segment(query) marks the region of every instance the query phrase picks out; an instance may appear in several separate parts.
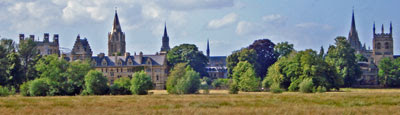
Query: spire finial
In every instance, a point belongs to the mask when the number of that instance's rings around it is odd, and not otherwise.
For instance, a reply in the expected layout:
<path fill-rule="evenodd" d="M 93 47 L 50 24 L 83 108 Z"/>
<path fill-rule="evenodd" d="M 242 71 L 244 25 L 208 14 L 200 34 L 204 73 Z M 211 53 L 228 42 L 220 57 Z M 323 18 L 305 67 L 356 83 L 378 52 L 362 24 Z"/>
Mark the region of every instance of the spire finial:
<path fill-rule="evenodd" d="M 168 36 L 167 31 L 166 22 L 165 20 L 164 31 L 164 36 L 168 37 L 166 36 Z"/>

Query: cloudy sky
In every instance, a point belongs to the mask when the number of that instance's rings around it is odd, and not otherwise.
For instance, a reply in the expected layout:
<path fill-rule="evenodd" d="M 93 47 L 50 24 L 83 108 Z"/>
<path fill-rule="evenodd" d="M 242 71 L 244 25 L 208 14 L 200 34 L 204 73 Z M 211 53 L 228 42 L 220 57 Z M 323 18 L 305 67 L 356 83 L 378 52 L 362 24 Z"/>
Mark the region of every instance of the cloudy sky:
<path fill-rule="evenodd" d="M 400 34 L 400 15 L 398 14 L 400 1 L 395 0 L 273 0 L 0 0 L 0 38 L 10 38 L 17 40 L 18 34 L 23 33 L 28 35 L 33 33 L 42 41 L 43 33 L 60 34 L 60 42 L 62 47 L 71 49 L 78 34 L 87 38 L 95 55 L 101 52 L 107 52 L 107 34 L 111 31 L 115 7 L 117 7 L 122 29 L 126 33 L 127 51 L 132 53 L 142 51 L 146 54 L 153 54 L 160 50 L 164 23 L 167 23 L 168 32 L 171 47 L 184 43 L 196 44 L 201 50 L 205 51 L 207 38 L 210 40 L 211 55 L 225 56 L 231 54 L 231 52 L 247 46 L 257 39 L 267 38 L 276 43 L 286 41 L 294 44 L 297 51 L 311 48 L 317 50 L 322 46 L 326 48 L 333 43 L 336 36 L 347 36 L 350 29 L 352 7 L 354 7 L 357 29 L 362 43 L 371 46 L 372 38 L 372 27 L 374 20 L 377 25 L 377 32 L 380 32 L 380 28 L 383 23 L 387 33 L 389 29 L 389 22 L 393 22 L 395 46 L 395 54 L 400 54 L 400 43 L 398 39 Z"/>

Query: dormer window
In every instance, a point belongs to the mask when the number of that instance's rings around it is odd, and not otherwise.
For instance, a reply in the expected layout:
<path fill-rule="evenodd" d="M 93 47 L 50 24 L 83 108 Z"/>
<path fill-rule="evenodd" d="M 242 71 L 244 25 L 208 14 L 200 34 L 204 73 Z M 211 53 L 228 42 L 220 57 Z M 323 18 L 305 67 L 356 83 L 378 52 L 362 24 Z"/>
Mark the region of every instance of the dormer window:
<path fill-rule="evenodd" d="M 107 66 L 107 61 L 104 59 L 103 58 L 102 65 L 103 66 Z"/>

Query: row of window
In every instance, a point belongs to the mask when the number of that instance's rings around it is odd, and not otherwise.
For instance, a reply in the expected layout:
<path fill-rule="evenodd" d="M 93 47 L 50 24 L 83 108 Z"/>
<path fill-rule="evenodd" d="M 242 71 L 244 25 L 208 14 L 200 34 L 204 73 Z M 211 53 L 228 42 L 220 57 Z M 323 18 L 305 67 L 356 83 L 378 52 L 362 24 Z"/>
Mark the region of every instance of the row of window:
<path fill-rule="evenodd" d="M 392 48 L 391 44 L 390 46 L 388 42 L 385 42 L 384 46 L 386 46 L 383 48 L 387 49 Z M 379 41 L 376 45 L 377 50 L 378 49 L 382 49 L 380 48 L 382 47 L 380 42 Z"/>

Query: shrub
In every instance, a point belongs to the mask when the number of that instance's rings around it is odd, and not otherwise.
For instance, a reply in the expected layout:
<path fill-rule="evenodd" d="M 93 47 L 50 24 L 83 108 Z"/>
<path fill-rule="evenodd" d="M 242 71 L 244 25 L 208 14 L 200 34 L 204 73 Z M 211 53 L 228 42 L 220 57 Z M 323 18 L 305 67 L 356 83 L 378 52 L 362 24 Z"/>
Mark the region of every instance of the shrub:
<path fill-rule="evenodd" d="M 130 90 L 131 84 L 131 79 L 127 77 L 121 77 L 123 78 L 119 78 L 114 81 L 113 85 L 110 86 L 110 93 L 113 95 L 127 95 L 132 94 Z"/>
<path fill-rule="evenodd" d="M 49 90 L 49 84 L 48 86 L 47 82 L 45 78 L 39 78 L 34 80 L 30 83 L 29 88 L 29 94 L 32 96 L 46 96 L 48 94 Z"/>
<path fill-rule="evenodd" d="M 236 83 L 231 83 L 230 87 L 229 88 L 229 94 L 238 94 L 239 89 Z"/>
<path fill-rule="evenodd" d="M 316 92 L 321 93 L 323 93 L 327 91 L 327 89 L 323 86 L 318 86 L 316 90 Z"/>
<path fill-rule="evenodd" d="M 229 80 L 231 79 L 227 79 L 219 78 L 220 79 L 216 79 L 212 82 L 212 86 L 217 89 L 226 88 L 230 87 L 229 86 Z"/>
<path fill-rule="evenodd" d="M 151 89 L 153 85 L 152 86 L 152 82 L 150 76 L 145 73 L 144 71 L 142 71 L 134 73 L 132 78 L 131 83 L 132 84 L 130 88 L 130 91 L 133 93 L 131 94 L 143 95 L 148 93 L 147 91 Z"/>
<path fill-rule="evenodd" d="M 275 84 L 270 87 L 270 91 L 273 93 L 282 93 L 283 91 L 284 90 L 280 88 L 278 84 Z"/>
<path fill-rule="evenodd" d="M 23 96 L 31 96 L 29 90 L 29 86 L 31 82 L 32 81 L 27 81 L 29 82 L 25 82 L 21 85 L 20 86 L 20 94 Z"/>
<path fill-rule="evenodd" d="M 209 94 L 209 84 L 208 86 L 207 82 L 203 81 L 201 84 L 201 89 L 203 89 L 203 93 L 205 94 Z"/>
<path fill-rule="evenodd" d="M 107 78 L 103 76 L 103 74 L 102 73 L 95 70 L 90 70 L 85 76 L 85 88 L 83 92 L 83 94 L 92 95 L 100 95 L 107 94 L 109 88 L 107 84 Z"/>
<path fill-rule="evenodd" d="M 180 63 L 176 65 L 175 65 L 174 69 L 171 72 L 170 76 L 168 77 L 167 84 L 167 89 L 168 93 L 175 94 L 190 94 L 198 92 L 198 91 L 200 87 L 200 74 L 192 69 L 190 66 L 186 66 L 186 64 L 184 63 Z"/>
<path fill-rule="evenodd" d="M 300 92 L 307 93 L 313 93 L 314 87 L 314 85 L 312 79 L 308 78 L 309 79 L 305 79 L 300 83 L 299 87 L 301 88 L 299 88 Z"/>
<path fill-rule="evenodd" d="M 4 87 L 0 86 L 0 95 L 1 97 L 5 97 L 10 95 L 10 92 L 8 88 L 6 87 Z"/>
<path fill-rule="evenodd" d="M 239 83 L 237 85 L 240 90 L 243 91 L 257 91 L 259 87 L 259 83 L 260 79 L 257 77 L 252 65 L 246 61 L 242 62 L 242 61 L 238 63 L 237 66 L 234 67 L 233 72 L 233 79 L 235 83 Z"/>

